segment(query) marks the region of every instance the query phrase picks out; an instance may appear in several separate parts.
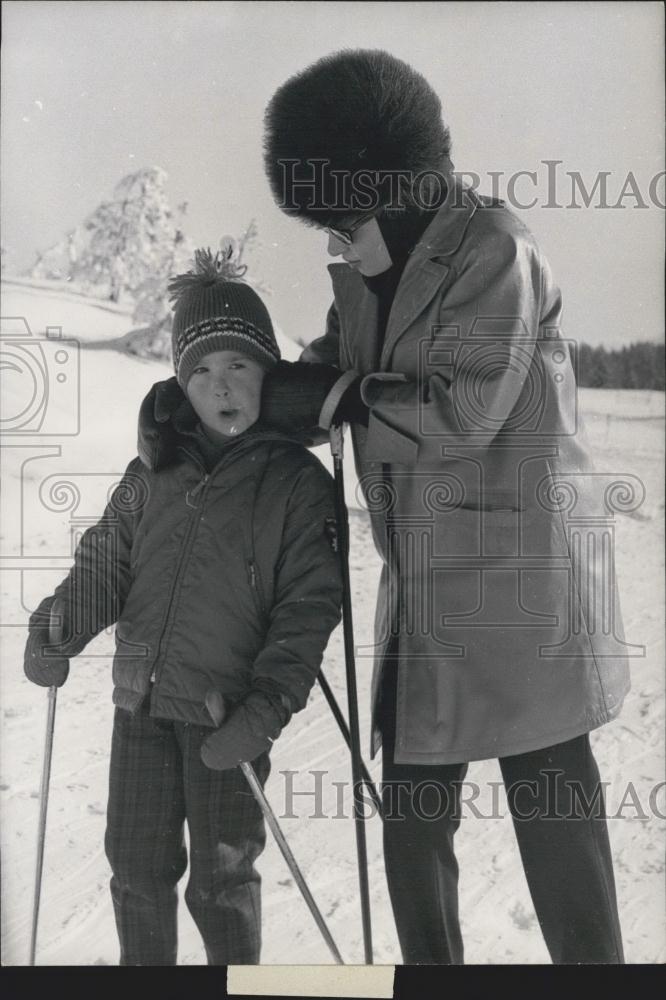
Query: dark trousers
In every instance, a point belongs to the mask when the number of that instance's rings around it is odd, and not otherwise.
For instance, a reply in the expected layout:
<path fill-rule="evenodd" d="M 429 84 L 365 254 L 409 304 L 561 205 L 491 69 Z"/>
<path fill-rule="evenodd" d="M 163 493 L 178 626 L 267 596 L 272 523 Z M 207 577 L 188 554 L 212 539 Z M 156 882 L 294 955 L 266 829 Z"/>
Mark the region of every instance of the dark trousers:
<path fill-rule="evenodd" d="M 176 965 L 177 950 L 177 884 L 185 872 L 188 860 L 184 839 L 184 824 L 187 820 L 190 843 L 190 869 L 185 902 L 204 940 L 208 964 L 258 964 L 261 940 L 260 877 L 253 864 L 266 843 L 263 817 L 241 770 L 211 771 L 200 760 L 200 746 L 213 730 L 184 723 L 150 718 L 147 703 L 135 716 L 116 708 L 112 741 L 106 851 L 112 869 L 111 890 L 120 944 L 120 965 Z M 267 780 L 271 764 L 266 753 L 253 762 L 261 784 Z"/>
<path fill-rule="evenodd" d="M 599 963 L 620 964 L 624 961 L 611 857 L 600 778 L 587 734 L 566 742 L 532 752 L 499 759 L 524 870 L 539 923 L 553 964 Z M 393 763 L 395 728 L 395 669 L 388 669 L 383 686 L 380 715 L 383 737 L 384 856 L 388 885 L 404 964 L 463 964 L 463 947 L 458 914 L 458 867 L 454 850 L 454 836 L 461 820 L 461 786 L 469 766 L 465 763 L 445 765 L 410 765 Z"/>

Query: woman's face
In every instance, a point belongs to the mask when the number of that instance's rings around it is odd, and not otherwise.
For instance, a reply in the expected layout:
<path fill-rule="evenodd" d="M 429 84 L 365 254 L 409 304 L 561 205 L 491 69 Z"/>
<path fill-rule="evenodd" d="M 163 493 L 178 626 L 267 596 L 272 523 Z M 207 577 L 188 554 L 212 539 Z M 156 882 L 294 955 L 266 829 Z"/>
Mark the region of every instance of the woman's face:
<path fill-rule="evenodd" d="M 381 232 L 376 218 L 372 218 L 351 233 L 351 244 L 349 245 L 332 233 L 328 233 L 328 253 L 333 257 L 341 256 L 351 267 L 367 277 L 371 277 L 382 273 L 392 267 L 392 261 Z"/>
<path fill-rule="evenodd" d="M 259 362 L 238 351 L 230 350 L 220 350 L 205 355 L 193 370 L 187 385 L 187 395 L 206 432 L 213 440 L 227 440 L 243 432 L 257 421 L 260 411 L 262 386 L 265 370 Z"/>

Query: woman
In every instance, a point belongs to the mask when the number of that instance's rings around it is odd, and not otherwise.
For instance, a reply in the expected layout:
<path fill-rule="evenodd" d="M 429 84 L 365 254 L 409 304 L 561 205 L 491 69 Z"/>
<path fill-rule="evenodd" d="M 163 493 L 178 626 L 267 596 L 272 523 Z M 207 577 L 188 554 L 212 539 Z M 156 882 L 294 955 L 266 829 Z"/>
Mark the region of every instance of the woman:
<path fill-rule="evenodd" d="M 329 253 L 345 261 L 330 266 L 334 295 L 324 336 L 309 346 L 296 366 L 278 366 L 265 384 L 265 414 L 274 424 L 292 429 L 339 420 L 351 422 L 357 468 L 384 568 L 377 603 L 372 752 L 383 742 L 384 784 L 435 782 L 447 803 L 429 823 L 409 795 L 403 817 L 384 822 L 386 875 L 405 963 L 463 962 L 453 838 L 459 822 L 459 789 L 470 761 L 499 757 L 529 888 L 553 962 L 621 963 L 623 954 L 601 787 L 588 733 L 617 716 L 629 687 L 626 651 L 613 572 L 612 544 L 613 482 L 595 472 L 577 415 L 575 382 L 568 346 L 560 334 L 561 295 L 530 231 L 501 204 L 464 189 L 452 174 L 449 137 L 436 93 L 415 70 L 385 52 L 358 50 L 331 54 L 289 80 L 274 94 L 266 114 L 265 161 L 273 195 L 284 212 L 327 231 Z M 562 777 L 554 800 L 553 772 Z"/>

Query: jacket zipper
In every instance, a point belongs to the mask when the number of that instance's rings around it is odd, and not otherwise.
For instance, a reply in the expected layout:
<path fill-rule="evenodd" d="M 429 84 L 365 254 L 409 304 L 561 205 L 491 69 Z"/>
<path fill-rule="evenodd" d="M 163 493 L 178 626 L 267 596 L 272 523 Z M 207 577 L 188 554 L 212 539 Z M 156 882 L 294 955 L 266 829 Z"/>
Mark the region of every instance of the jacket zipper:
<path fill-rule="evenodd" d="M 208 474 L 199 458 L 185 447 L 181 448 L 204 473 L 202 478 L 194 489 L 186 491 L 185 502 L 192 510 L 192 515 L 182 544 L 181 551 L 174 576 L 165 616 L 158 643 L 158 647 L 150 677 L 150 682 L 156 684 L 160 670 L 160 660 L 164 637 L 167 631 L 176 589 L 182 568 L 191 549 L 191 543 L 200 517 L 195 512 L 203 508 L 205 496 L 212 478 L 224 465 L 227 456 L 223 457 Z M 251 583 L 257 596 L 263 614 L 263 605 L 258 582 L 258 574 L 254 561 L 250 560 L 251 568 Z"/>
<path fill-rule="evenodd" d="M 252 504 L 250 523 L 250 550 L 251 554 L 248 563 L 250 574 L 250 581 L 251 587 L 255 596 L 255 602 L 262 620 L 267 621 L 268 617 L 268 612 L 264 596 L 260 573 L 255 557 L 254 520 L 258 495 L 265 476 L 267 467 L 271 457 L 273 449 L 271 444 L 268 460 L 258 480 L 255 484 L 254 498 Z"/>
<path fill-rule="evenodd" d="M 188 490 L 186 493 L 185 501 L 187 505 L 195 509 L 199 506 L 196 502 L 192 502 L 197 495 L 202 491 L 210 477 L 210 476 L 207 472 L 202 479 L 192 491 Z"/>
<path fill-rule="evenodd" d="M 200 509 L 198 502 L 192 502 L 199 494 L 203 501 L 203 494 L 211 476 L 206 472 L 203 477 L 194 489 L 186 491 L 185 502 L 192 510 L 189 523 L 182 543 L 180 555 L 174 575 L 173 580 L 154 664 L 151 672 L 150 681 L 156 683 L 163 641 L 168 626 L 176 589 L 182 568 L 191 548 L 190 543 L 199 518 L 196 512 Z"/>

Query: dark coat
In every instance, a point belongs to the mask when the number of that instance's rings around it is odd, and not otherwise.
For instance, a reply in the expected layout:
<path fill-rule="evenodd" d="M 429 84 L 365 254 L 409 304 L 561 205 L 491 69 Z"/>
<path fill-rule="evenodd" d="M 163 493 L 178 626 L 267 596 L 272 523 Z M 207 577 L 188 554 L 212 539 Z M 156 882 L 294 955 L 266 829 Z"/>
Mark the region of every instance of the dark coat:
<path fill-rule="evenodd" d="M 440 209 L 408 261 L 394 299 L 383 344 L 376 343 L 376 303 L 359 274 L 343 264 L 330 265 L 335 297 L 325 336 L 308 347 L 302 360 L 327 362 L 365 375 L 360 391 L 371 408 L 369 426 L 353 425 L 356 467 L 371 517 L 375 542 L 384 563 L 378 598 L 374 645 L 359 649 L 358 656 L 374 656 L 373 701 L 375 707 L 384 657 L 393 632 L 398 643 L 396 763 L 438 764 L 513 755 L 564 741 L 598 727 L 617 715 L 630 683 L 613 567 L 614 513 L 623 508 L 616 477 L 595 473 L 576 403 L 576 385 L 568 346 L 560 333 L 561 297 L 530 231 L 501 204 L 456 187 L 456 195 Z M 374 723 L 372 753 L 381 742 Z"/>
<path fill-rule="evenodd" d="M 269 681 L 288 698 L 293 712 L 304 708 L 330 634 L 340 619 L 341 585 L 338 558 L 331 544 L 330 525 L 335 517 L 331 477 L 318 460 L 301 446 L 275 434 L 249 431 L 225 450 L 209 475 L 188 439 L 178 435 L 172 419 L 162 425 L 153 418 L 153 393 L 142 404 L 139 432 L 139 456 L 129 464 L 99 523 L 85 532 L 76 551 L 74 567 L 55 593 L 83 609 L 80 619 L 88 639 L 117 620 L 113 703 L 135 713 L 154 679 L 150 714 L 205 725 L 213 725 L 203 701 L 212 687 L 233 701 L 241 699 L 258 680 Z"/>

